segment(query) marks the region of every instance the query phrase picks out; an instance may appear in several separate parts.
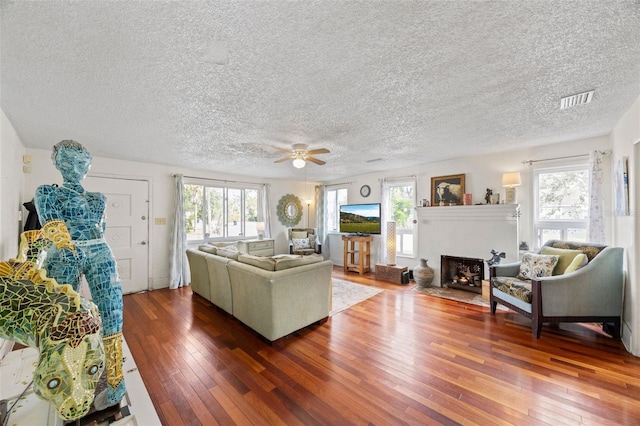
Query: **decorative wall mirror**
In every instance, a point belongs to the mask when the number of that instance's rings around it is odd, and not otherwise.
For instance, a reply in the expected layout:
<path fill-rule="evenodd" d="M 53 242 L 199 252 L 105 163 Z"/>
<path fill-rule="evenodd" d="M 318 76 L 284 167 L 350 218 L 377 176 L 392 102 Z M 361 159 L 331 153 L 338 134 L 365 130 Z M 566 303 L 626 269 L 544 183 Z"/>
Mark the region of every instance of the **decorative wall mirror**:
<path fill-rule="evenodd" d="M 296 196 L 292 194 L 287 194 L 282 196 L 278 203 L 277 212 L 279 221 L 284 225 L 289 227 L 294 226 L 300 222 L 303 212 L 301 200 Z"/>

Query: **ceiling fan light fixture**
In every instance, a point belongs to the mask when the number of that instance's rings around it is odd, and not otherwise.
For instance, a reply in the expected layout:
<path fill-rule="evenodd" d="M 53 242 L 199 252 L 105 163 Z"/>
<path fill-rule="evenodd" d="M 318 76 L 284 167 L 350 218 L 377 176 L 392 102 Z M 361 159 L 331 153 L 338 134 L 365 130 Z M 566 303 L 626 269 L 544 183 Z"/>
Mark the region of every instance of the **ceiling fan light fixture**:
<path fill-rule="evenodd" d="M 292 163 L 294 167 L 299 169 L 304 168 L 306 163 L 304 159 L 300 158 L 295 158 Z"/>

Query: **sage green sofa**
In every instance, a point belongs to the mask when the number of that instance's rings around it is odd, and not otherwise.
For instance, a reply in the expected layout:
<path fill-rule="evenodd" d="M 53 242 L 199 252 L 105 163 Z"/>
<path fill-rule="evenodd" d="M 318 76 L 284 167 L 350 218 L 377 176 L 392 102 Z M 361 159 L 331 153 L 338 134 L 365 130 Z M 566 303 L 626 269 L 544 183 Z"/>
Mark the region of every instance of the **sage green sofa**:
<path fill-rule="evenodd" d="M 314 323 L 319 322 L 328 318 L 331 304 L 331 276 L 333 265 L 330 260 L 325 260 L 319 255 L 302 256 L 290 255 L 283 255 L 271 257 L 261 257 L 238 253 L 228 250 L 222 254 L 219 250 L 202 247 L 202 249 L 187 249 L 187 255 L 190 265 L 192 291 L 207 299 L 270 341 L 274 341 Z"/>
<path fill-rule="evenodd" d="M 545 256 L 531 256 L 532 262 L 541 261 L 537 266 L 530 267 L 520 262 L 490 266 L 490 300 L 491 312 L 494 316 L 499 303 L 531 319 L 533 336 L 540 338 L 543 323 L 582 322 L 592 322 L 603 323 L 603 328 L 616 338 L 620 336 L 621 319 L 623 304 L 623 248 L 596 244 L 549 240 L 537 253 Z M 544 276 L 548 271 L 543 271 L 545 261 L 551 261 L 546 266 L 553 269 L 548 276 Z M 579 256 L 583 256 L 585 265 L 579 265 Z M 528 274 L 532 274 L 531 279 L 526 279 Z"/>

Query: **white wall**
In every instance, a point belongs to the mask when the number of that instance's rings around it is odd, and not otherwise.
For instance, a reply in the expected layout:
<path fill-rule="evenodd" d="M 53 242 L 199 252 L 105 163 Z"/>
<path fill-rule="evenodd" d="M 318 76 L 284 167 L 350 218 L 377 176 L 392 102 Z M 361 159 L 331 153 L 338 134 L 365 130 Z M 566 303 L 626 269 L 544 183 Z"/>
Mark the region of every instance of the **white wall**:
<path fill-rule="evenodd" d="M 638 176 L 640 172 L 640 97 L 635 102 L 619 121 L 611 135 L 614 163 L 624 157 L 628 157 L 629 175 L 630 216 L 613 216 L 615 245 L 625 248 L 625 272 L 626 278 L 624 302 L 623 329 L 622 335 L 623 341 L 629 351 L 635 355 L 640 357 L 640 290 L 639 286 L 640 262 L 640 250 L 638 246 L 640 242 L 640 231 L 638 203 L 640 202 L 640 188 Z"/>
<path fill-rule="evenodd" d="M 103 176 L 138 178 L 149 180 L 151 189 L 150 206 L 150 257 L 151 261 L 150 280 L 152 289 L 167 287 L 169 282 L 169 249 L 174 191 L 173 174 L 180 173 L 187 176 L 257 183 L 270 183 L 271 225 L 271 235 L 276 241 L 276 253 L 288 253 L 288 244 L 286 227 L 279 223 L 275 209 L 281 196 L 292 193 L 304 200 L 305 194 L 305 181 L 273 180 L 267 182 L 241 176 L 227 175 L 206 171 L 155 164 L 126 161 L 94 156 L 89 175 L 96 174 Z M 62 178 L 50 159 L 51 150 L 26 149 L 27 153 L 32 157 L 32 172 L 26 176 L 23 195 L 24 199 L 29 200 L 33 197 L 37 186 L 45 184 L 62 183 Z M 306 226 L 307 220 L 307 209 L 303 200 L 303 215 L 299 225 Z M 307 182 L 307 195 L 312 199 L 314 192 L 314 182 Z M 155 225 L 155 218 L 167 218 L 166 225 Z M 314 204 L 309 209 L 311 216 L 309 223 L 313 226 L 315 217 L 313 214 Z M 58 141 L 52 141 L 52 146 Z"/>
<path fill-rule="evenodd" d="M 611 149 L 609 137 L 599 137 L 549 145 L 530 149 L 516 150 L 506 153 L 460 158 L 441 162 L 429 163 L 415 167 L 409 167 L 391 172 L 379 172 L 328 182 L 326 184 L 350 182 L 348 203 L 359 203 L 380 202 L 380 179 L 416 175 L 417 179 L 417 199 L 431 199 L 431 177 L 465 173 L 465 192 L 472 194 L 474 204 L 483 202 L 487 187 L 500 194 L 500 199 L 504 200 L 505 192 L 501 185 L 502 173 L 519 170 L 522 176 L 522 186 L 518 187 L 518 200 L 521 206 L 520 229 L 520 239 L 527 242 L 532 248 L 532 231 L 531 178 L 528 165 L 521 164 L 523 161 L 544 159 L 585 154 L 595 150 L 605 151 Z M 342 265 L 342 242 L 339 234 L 330 235 L 331 257 L 335 264 Z M 411 258 L 397 257 L 397 265 L 411 267 L 416 266 L 421 255 L 420 249 L 418 254 Z M 612 219 L 609 215 L 606 225 L 605 236 L 608 242 L 612 242 Z M 360 197 L 359 188 L 366 184 L 372 188 L 371 195 L 366 198 Z M 605 187 L 611 192 L 612 184 L 610 173 L 605 173 Z M 605 210 L 611 211 L 611 196 L 606 201 Z M 374 239 L 374 250 L 379 248 Z M 553 162 L 537 164 L 553 165 Z M 487 259 L 491 253 L 487 253 Z"/>
<path fill-rule="evenodd" d="M 0 187 L 0 259 L 5 260 L 16 257 L 18 253 L 19 235 L 22 227 L 20 211 L 24 202 L 22 197 L 23 175 L 23 155 L 25 150 L 12 125 L 2 110 L 0 110 L 0 174 L 1 178 Z"/>

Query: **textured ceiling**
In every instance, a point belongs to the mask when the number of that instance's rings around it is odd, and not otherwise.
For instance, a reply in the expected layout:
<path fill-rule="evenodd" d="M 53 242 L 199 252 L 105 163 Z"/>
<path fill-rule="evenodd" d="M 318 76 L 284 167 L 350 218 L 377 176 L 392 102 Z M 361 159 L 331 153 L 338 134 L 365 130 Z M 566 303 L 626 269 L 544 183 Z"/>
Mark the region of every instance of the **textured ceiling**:
<path fill-rule="evenodd" d="M 1 106 L 27 147 L 49 149 L 59 140 L 73 138 L 85 144 L 93 155 L 174 165 L 271 178 L 300 177 L 289 162 L 273 164 L 283 154 L 274 147 L 288 148 L 294 143 L 307 143 L 311 149 L 327 147 L 332 153 L 317 156 L 328 162 L 323 166 L 308 163 L 306 170 L 309 180 L 327 180 L 482 153 L 505 151 L 608 134 L 640 93 L 640 2 L 598 0 L 442 1 L 20 1 L 1 0 Z M 567 110 L 559 110 L 560 97 L 595 88 L 593 103 Z"/>

